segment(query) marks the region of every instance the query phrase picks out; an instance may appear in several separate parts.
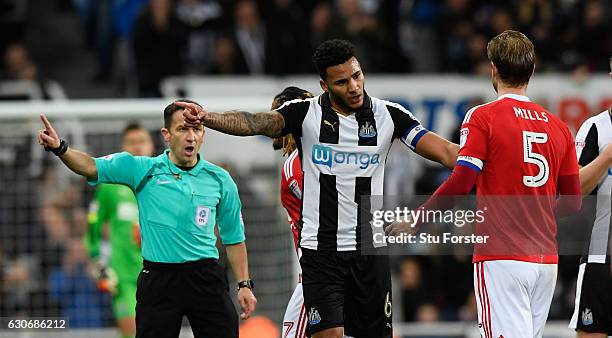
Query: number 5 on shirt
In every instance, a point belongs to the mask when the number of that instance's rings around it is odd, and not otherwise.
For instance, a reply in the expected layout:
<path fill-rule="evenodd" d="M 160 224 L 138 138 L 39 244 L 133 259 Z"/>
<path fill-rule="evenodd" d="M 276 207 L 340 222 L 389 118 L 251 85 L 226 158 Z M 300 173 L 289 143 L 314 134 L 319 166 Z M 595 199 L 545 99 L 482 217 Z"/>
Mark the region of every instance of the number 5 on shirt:
<path fill-rule="evenodd" d="M 548 161 L 543 155 L 533 152 L 532 145 L 534 143 L 543 144 L 548 141 L 548 135 L 545 133 L 532 132 L 528 131 L 523 131 L 523 139 L 524 161 L 526 163 L 530 163 L 536 165 L 539 169 L 538 175 L 532 176 L 523 176 L 523 182 L 525 186 L 536 188 L 544 185 L 548 180 L 550 171 Z"/>

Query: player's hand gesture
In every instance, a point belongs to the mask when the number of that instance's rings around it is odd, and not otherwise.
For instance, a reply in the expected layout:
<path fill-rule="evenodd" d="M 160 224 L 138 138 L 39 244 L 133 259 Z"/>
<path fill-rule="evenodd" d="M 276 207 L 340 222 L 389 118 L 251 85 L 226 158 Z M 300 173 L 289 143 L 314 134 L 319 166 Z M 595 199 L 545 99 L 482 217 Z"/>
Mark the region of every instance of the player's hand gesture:
<path fill-rule="evenodd" d="M 238 301 L 243 311 L 241 315 L 241 319 L 244 320 L 248 319 L 255 310 L 257 302 L 257 300 L 252 292 L 252 290 L 246 287 L 241 287 L 238 292 Z"/>
<path fill-rule="evenodd" d="M 411 218 L 409 221 L 400 221 L 398 220 L 392 223 L 385 228 L 385 234 L 389 236 L 397 236 L 401 234 L 407 234 L 409 235 L 414 234 L 419 230 L 415 223 Z"/>
<path fill-rule="evenodd" d="M 46 148 L 55 149 L 59 147 L 61 141 L 59 137 L 44 113 L 40 115 L 40 117 L 45 127 L 45 128 L 40 130 L 38 134 L 38 143 Z"/>
<path fill-rule="evenodd" d="M 203 108 L 196 104 L 188 102 L 178 101 L 174 103 L 178 106 L 183 108 L 183 115 L 186 126 L 197 126 L 203 123 L 206 116 L 207 112 L 203 110 Z"/>

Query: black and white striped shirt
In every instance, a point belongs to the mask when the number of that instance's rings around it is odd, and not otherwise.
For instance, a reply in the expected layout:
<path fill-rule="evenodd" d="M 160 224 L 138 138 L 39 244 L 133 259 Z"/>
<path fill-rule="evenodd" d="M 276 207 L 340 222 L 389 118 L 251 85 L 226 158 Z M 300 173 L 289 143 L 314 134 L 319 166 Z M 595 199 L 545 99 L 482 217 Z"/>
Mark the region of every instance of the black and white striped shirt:
<path fill-rule="evenodd" d="M 363 196 L 382 196 L 385 163 L 392 142 L 397 138 L 401 139 L 407 146 L 414 150 L 418 141 L 427 131 L 413 115 L 399 104 L 371 97 L 365 94 L 363 108 L 353 114 L 346 116 L 335 112 L 332 108 L 328 93 L 311 99 L 289 101 L 278 109 L 285 119 L 283 134 L 292 134 L 296 142 L 304 173 L 302 209 L 301 216 L 300 247 L 308 249 L 334 251 L 351 251 L 358 250 L 364 245 L 371 246 L 371 236 L 367 236 L 362 239 L 362 234 L 372 234 L 369 220 L 361 220 L 364 210 L 371 211 L 370 199 Z M 362 224 L 367 225 L 362 230 Z"/>
<path fill-rule="evenodd" d="M 609 168 L 608 171 L 601 179 L 591 195 L 597 197 L 593 226 L 582 258 L 582 262 L 589 263 L 610 263 L 610 251 L 609 242 L 612 230 L 611 221 L 612 201 L 611 197 L 612 187 L 612 172 Z M 579 130 L 576 136 L 576 149 L 578 160 L 580 166 L 586 166 L 596 158 L 600 153 L 612 140 L 612 111 L 608 110 L 586 120 Z"/>

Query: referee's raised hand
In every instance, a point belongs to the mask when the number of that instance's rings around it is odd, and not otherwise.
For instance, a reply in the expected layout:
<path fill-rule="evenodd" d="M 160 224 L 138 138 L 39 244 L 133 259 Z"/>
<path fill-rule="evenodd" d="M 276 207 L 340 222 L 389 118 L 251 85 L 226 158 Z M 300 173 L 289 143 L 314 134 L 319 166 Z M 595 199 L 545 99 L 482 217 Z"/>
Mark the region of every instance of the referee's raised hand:
<path fill-rule="evenodd" d="M 55 149 L 59 147 L 61 141 L 59 137 L 44 113 L 41 113 L 40 116 L 41 119 L 44 124 L 45 128 L 40 130 L 38 134 L 38 143 L 46 148 Z"/>
<path fill-rule="evenodd" d="M 257 302 L 257 300 L 253 294 L 251 289 L 243 287 L 239 289 L 238 294 L 238 301 L 243 311 L 241 315 L 241 319 L 244 320 L 248 319 L 255 310 Z"/>
<path fill-rule="evenodd" d="M 203 123 L 205 117 L 207 113 L 202 107 L 196 104 L 188 102 L 180 101 L 176 101 L 175 104 L 183 108 L 183 116 L 186 126 L 196 126 Z"/>

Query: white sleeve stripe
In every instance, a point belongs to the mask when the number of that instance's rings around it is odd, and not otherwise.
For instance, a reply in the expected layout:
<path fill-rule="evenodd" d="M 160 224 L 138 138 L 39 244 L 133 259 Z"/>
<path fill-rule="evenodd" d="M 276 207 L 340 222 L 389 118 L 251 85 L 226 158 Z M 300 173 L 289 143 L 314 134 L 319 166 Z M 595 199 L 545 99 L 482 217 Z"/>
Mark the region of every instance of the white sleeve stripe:
<path fill-rule="evenodd" d="M 286 160 L 285 161 L 283 167 L 283 172 L 286 179 L 288 179 L 289 175 L 288 177 L 288 170 L 289 158 Z"/>
<path fill-rule="evenodd" d="M 409 130 L 410 131 L 405 132 L 401 139 L 405 145 L 406 144 L 409 147 L 414 150 L 415 146 L 416 146 L 415 141 L 418 141 L 419 138 L 427 132 L 427 129 L 423 128 L 420 123 L 418 123 L 413 127 Z"/>
<path fill-rule="evenodd" d="M 475 111 L 475 110 L 488 104 L 492 102 L 488 102 L 480 105 L 475 106 L 469 110 L 468 111 L 466 114 L 462 123 L 463 124 L 469 123 L 472 115 Z M 491 101 L 493 102 L 495 101 Z"/>
<path fill-rule="evenodd" d="M 469 123 L 471 116 L 478 106 L 471 108 L 466 114 L 464 118 L 463 124 Z"/>
<path fill-rule="evenodd" d="M 293 170 L 294 162 L 297 154 L 298 153 L 294 151 L 290 157 L 289 163 L 290 161 L 289 168 L 289 177 L 292 177 L 293 175 Z"/>
<path fill-rule="evenodd" d="M 461 162 L 459 161 L 466 162 L 475 166 L 480 170 L 482 170 L 484 163 L 483 161 L 475 157 L 467 156 L 458 156 L 457 161 L 457 163 Z"/>

